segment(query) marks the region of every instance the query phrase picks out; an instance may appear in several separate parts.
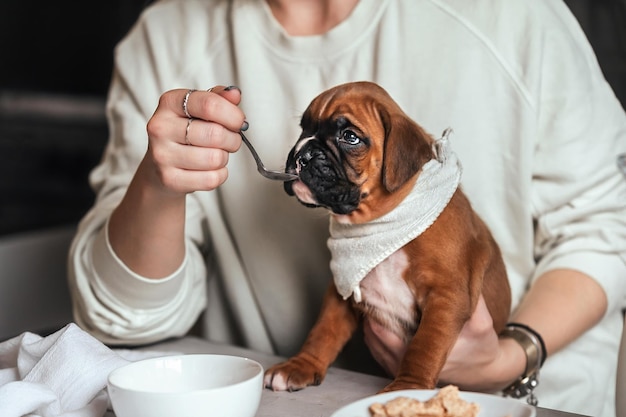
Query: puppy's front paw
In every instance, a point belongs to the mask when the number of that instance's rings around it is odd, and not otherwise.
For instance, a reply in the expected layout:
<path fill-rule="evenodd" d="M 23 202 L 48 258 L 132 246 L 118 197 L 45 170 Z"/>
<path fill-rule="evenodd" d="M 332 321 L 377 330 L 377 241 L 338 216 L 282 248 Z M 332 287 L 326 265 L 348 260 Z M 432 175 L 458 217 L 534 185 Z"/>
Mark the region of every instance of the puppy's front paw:
<path fill-rule="evenodd" d="M 319 385 L 325 377 L 326 369 L 321 368 L 302 358 L 296 356 L 285 362 L 272 366 L 265 372 L 264 381 L 264 386 L 275 391 L 295 391 L 300 390 L 310 385 Z"/>

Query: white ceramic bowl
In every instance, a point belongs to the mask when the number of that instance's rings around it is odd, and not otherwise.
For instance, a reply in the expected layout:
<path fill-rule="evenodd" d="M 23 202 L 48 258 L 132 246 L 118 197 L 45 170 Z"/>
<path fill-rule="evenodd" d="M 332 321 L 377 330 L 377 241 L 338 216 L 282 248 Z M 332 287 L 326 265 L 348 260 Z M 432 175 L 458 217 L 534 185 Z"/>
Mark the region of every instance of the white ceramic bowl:
<path fill-rule="evenodd" d="M 258 409 L 263 388 L 263 367 L 258 363 L 249 359 L 235 356 L 204 354 L 195 354 L 155 358 L 135 362 L 117 369 L 108 376 L 108 391 L 116 417 L 185 417 L 210 416 L 253 417 Z"/>

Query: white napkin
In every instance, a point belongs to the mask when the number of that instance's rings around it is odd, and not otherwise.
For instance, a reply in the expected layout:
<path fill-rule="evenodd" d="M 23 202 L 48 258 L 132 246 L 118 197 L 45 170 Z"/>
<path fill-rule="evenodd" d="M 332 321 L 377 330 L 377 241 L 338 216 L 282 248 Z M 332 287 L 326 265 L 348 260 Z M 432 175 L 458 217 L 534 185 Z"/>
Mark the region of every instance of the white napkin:
<path fill-rule="evenodd" d="M 441 138 L 433 142 L 433 151 L 435 158 L 429 161 L 423 166 L 412 192 L 394 210 L 379 218 L 364 224 L 343 224 L 336 221 L 331 216 L 330 227 L 330 236 L 328 244 L 332 257 L 330 265 L 338 292 L 346 299 L 353 295 L 356 302 L 361 302 L 360 282 L 371 270 L 388 257 L 425 231 L 434 222 L 450 201 L 460 182 L 462 168 L 459 160 L 450 147 L 448 138 L 451 130 L 446 128 Z"/>
<path fill-rule="evenodd" d="M 109 372 L 130 362 L 72 323 L 49 336 L 44 337 L 28 332 L 0 344 L 0 416 L 5 417 L 39 416 L 44 417 L 102 417 L 106 411 L 109 403 L 107 394 L 105 389 Z M 135 354 L 134 360 L 157 356 L 154 352 Z"/>

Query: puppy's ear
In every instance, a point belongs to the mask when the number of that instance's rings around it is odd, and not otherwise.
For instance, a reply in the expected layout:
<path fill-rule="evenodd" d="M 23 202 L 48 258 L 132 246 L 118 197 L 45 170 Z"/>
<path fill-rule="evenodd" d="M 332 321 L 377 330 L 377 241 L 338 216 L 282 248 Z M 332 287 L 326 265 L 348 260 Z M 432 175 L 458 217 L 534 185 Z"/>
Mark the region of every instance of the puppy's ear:
<path fill-rule="evenodd" d="M 385 136 L 382 175 L 382 183 L 387 191 L 394 192 L 416 174 L 424 164 L 434 157 L 431 145 L 432 140 L 429 135 L 418 125 L 404 114 L 390 115 L 386 112 L 381 114 L 385 128 Z"/>

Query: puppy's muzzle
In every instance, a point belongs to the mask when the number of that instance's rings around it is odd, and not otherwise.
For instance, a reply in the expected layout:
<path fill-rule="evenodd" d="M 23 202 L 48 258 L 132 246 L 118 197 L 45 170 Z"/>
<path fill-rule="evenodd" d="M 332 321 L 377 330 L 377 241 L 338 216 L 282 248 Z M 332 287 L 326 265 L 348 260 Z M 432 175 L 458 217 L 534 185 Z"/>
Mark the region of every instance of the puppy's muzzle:
<path fill-rule="evenodd" d="M 295 169 L 299 176 L 299 180 L 309 189 L 311 196 L 315 199 L 315 204 L 307 203 L 307 205 L 322 206 L 328 208 L 337 214 L 345 214 L 349 213 L 357 208 L 360 200 L 360 189 L 347 178 L 340 161 L 329 150 L 323 149 L 317 141 L 310 141 L 299 150 L 288 163 L 288 168 Z M 285 183 L 285 190 L 293 196 L 293 182 Z"/>

